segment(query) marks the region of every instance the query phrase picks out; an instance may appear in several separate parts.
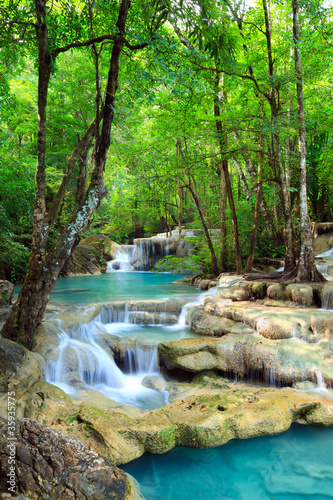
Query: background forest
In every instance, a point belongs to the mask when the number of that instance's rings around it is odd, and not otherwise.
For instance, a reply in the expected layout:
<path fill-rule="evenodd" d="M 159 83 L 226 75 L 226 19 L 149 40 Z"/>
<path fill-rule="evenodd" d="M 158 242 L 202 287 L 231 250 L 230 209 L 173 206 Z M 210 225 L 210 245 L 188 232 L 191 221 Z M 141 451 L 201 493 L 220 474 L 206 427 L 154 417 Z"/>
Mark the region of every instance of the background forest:
<path fill-rule="evenodd" d="M 149 236 L 181 225 L 190 228 L 221 229 L 222 242 L 216 237 L 213 242 L 219 270 L 235 270 L 235 223 L 238 235 L 240 256 L 244 265 L 249 256 L 253 224 L 258 225 L 254 257 L 283 257 L 289 219 L 295 249 L 300 243 L 298 118 L 291 2 L 260 0 L 252 5 L 226 0 L 219 2 L 133 2 L 127 27 L 128 39 L 142 42 L 143 47 L 134 51 L 126 45 L 122 49 L 111 139 L 104 175 L 107 192 L 82 236 L 102 232 L 118 243 L 131 243 L 134 238 Z M 13 2 L 4 2 L 1 12 L 3 33 L 0 48 L 0 277 L 16 282 L 23 281 L 28 261 L 32 234 L 37 123 L 37 93 L 38 79 L 35 43 L 29 39 L 29 3 L 14 12 Z M 308 209 L 312 222 L 332 221 L 333 203 L 333 116 L 333 67 L 332 62 L 333 26 L 330 3 L 315 1 L 298 3 L 306 133 Z M 46 204 L 52 204 L 67 167 L 69 157 L 96 116 L 96 82 L 100 93 L 98 105 L 103 102 L 112 42 L 106 41 L 59 53 L 52 68 L 47 108 Z M 69 43 L 77 36 L 90 35 L 95 29 L 102 34 L 107 32 L 117 14 L 118 2 L 76 0 L 72 2 L 56 1 L 49 30 L 53 37 Z M 56 239 L 72 214 L 92 168 L 93 141 L 89 141 L 77 163 L 52 229 L 52 238 Z M 211 255 L 203 236 L 198 259 L 206 272 L 212 271 Z M 17 16 L 15 32 L 8 30 L 8 19 Z M 227 171 L 230 182 L 230 194 L 222 174 Z M 157 16 L 159 26 L 151 37 Z"/>

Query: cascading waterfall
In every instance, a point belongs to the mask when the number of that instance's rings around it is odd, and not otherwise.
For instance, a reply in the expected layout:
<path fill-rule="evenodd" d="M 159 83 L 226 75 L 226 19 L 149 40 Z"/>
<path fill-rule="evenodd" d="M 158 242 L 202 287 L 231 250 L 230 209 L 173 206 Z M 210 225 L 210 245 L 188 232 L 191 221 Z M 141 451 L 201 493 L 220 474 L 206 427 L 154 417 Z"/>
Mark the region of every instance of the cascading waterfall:
<path fill-rule="evenodd" d="M 132 347 L 127 347 L 124 353 L 124 369 L 127 373 L 132 374 L 138 373 L 139 374 L 154 374 L 158 375 L 160 371 L 159 367 L 157 363 L 157 348 L 153 349 L 145 350 L 137 346 Z"/>
<path fill-rule="evenodd" d="M 114 255 L 114 259 L 108 263 L 107 272 L 122 271 L 133 271 L 134 269 L 132 265 L 135 251 L 136 249 L 135 245 L 120 245 L 115 248 Z"/>
<path fill-rule="evenodd" d="M 333 291 L 329 290 L 325 291 L 324 291 L 322 295 L 322 301 L 321 308 L 327 310 L 333 310 Z"/>
<path fill-rule="evenodd" d="M 145 350 L 135 347 L 125 349 L 125 357 L 128 361 L 128 374 L 123 373 L 118 367 L 113 359 L 96 341 L 96 335 L 103 325 L 97 321 L 93 321 L 87 324 L 81 324 L 69 335 L 62 328 L 59 319 L 57 323 L 61 332 L 59 336 L 58 355 L 56 361 L 49 359 L 46 364 L 46 381 L 58 386 L 71 396 L 79 395 L 79 390 L 83 388 L 97 391 L 117 402 L 150 409 L 157 408 L 168 403 L 168 392 L 142 387 L 141 382 L 146 375 L 159 375 L 156 349 L 149 349 Z M 106 319 L 102 311 L 97 319 Z"/>
<path fill-rule="evenodd" d="M 195 301 L 185 304 L 180 314 L 178 321 L 178 325 L 181 326 L 186 326 L 188 323 L 188 308 L 192 306 L 200 305 L 202 302 L 202 300 L 205 296 L 210 295 L 217 295 L 218 291 L 218 287 L 214 287 L 206 291 L 198 296 L 198 297 Z"/>
<path fill-rule="evenodd" d="M 178 257 L 184 257 L 192 252 L 194 246 L 193 242 L 186 239 L 182 239 L 174 235 L 170 237 L 163 237 L 157 236 L 149 238 L 143 238 L 135 239 L 133 245 L 120 245 L 115 248 L 114 255 L 114 259 L 108 263 L 107 272 L 124 271 L 149 271 L 155 268 L 158 262 L 165 257 L 171 255 L 175 255 Z M 185 237 L 189 237 L 191 233 L 187 232 Z"/>

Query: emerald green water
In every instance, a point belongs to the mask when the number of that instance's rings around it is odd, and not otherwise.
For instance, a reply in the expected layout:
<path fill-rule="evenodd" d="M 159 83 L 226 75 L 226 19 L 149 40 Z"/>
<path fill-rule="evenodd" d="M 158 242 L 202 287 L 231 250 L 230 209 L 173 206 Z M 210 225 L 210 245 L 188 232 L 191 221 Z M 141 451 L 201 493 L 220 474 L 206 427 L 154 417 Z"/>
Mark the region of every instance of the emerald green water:
<path fill-rule="evenodd" d="M 50 302 L 64 302 L 75 305 L 82 304 L 108 302 L 117 300 L 128 299 L 151 299 L 168 298 L 193 294 L 199 291 L 189 285 L 171 283 L 174 281 L 183 277 L 185 275 L 167 273 L 131 272 L 114 272 L 101 275 L 81 276 L 65 278 L 59 278 L 50 297 Z M 18 292 L 20 287 L 16 287 L 16 292 Z"/>
<path fill-rule="evenodd" d="M 193 294 L 194 290 L 190 285 L 174 284 L 171 282 L 184 277 L 184 275 L 162 274 L 157 274 L 145 272 L 117 272 L 95 276 L 84 276 L 65 278 L 60 278 L 51 294 L 50 300 L 78 304 L 106 302 L 125 299 L 154 299 L 174 297 L 186 294 Z"/>
<path fill-rule="evenodd" d="M 241 440 L 233 440 L 223 446 L 204 450 L 184 448 L 179 447 L 165 454 L 159 455 L 146 454 L 142 457 L 122 467 L 139 482 L 141 492 L 147 500 L 325 500 L 331 500 L 333 496 L 333 429 L 295 425 L 281 435 Z"/>

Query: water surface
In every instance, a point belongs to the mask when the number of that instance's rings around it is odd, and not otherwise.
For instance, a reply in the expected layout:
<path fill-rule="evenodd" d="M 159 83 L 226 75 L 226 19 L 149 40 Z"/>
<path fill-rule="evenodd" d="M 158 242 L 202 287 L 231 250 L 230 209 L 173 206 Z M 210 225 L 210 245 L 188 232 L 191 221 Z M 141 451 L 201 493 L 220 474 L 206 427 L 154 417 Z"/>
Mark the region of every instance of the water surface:
<path fill-rule="evenodd" d="M 152 455 L 148 454 L 122 467 L 139 482 L 141 491 L 146 500 L 324 500 L 331 500 L 333 496 L 333 464 L 332 460 L 333 440 L 333 428 L 310 427 L 294 424 L 291 429 L 281 435 L 239 440 L 233 440 L 220 447 L 202 450 L 178 447 L 162 455 Z"/>
<path fill-rule="evenodd" d="M 131 272 L 115 272 L 101 275 L 81 276 L 58 279 L 54 289 L 51 294 L 50 301 L 56 301 L 65 302 L 71 304 L 82 304 L 107 302 L 126 299 L 151 299 L 169 298 L 196 293 L 196 289 L 189 285 L 183 284 L 174 284 L 172 282 L 185 276 L 184 275 L 167 273 Z"/>

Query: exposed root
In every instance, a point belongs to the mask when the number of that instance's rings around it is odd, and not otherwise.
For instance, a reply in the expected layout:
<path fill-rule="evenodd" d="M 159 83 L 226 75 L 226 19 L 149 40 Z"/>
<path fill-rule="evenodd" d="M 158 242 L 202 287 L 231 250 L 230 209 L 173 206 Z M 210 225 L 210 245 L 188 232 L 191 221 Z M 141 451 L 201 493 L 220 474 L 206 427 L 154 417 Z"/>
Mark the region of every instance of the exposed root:
<path fill-rule="evenodd" d="M 319 283 L 327 281 L 325 277 L 316 269 L 309 271 L 305 279 L 300 279 L 298 265 L 295 268 L 289 271 L 267 273 L 263 274 L 252 274 L 244 275 L 244 279 L 247 281 L 263 281 L 265 280 L 270 281 L 274 281 L 281 284 L 285 285 L 295 283 Z"/>

